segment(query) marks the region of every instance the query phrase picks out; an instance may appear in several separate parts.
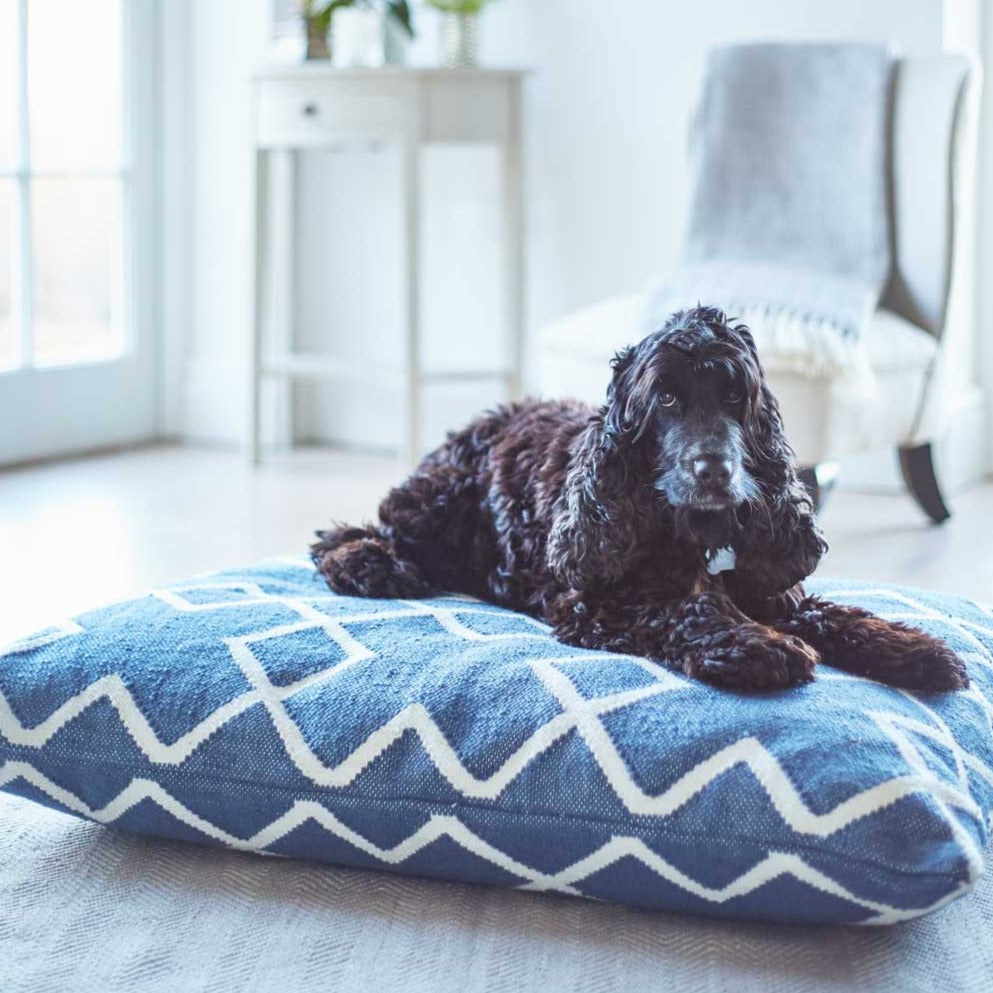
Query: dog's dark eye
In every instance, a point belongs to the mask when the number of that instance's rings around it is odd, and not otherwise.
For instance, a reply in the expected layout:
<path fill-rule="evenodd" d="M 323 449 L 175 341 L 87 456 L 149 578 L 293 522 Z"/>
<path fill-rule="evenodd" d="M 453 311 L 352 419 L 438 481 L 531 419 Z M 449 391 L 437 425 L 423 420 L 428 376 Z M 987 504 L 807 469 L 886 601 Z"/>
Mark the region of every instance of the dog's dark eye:
<path fill-rule="evenodd" d="M 665 392 L 659 397 L 659 402 L 662 407 L 670 408 L 676 405 L 677 397 L 672 392 Z"/>
<path fill-rule="evenodd" d="M 743 398 L 742 394 L 733 390 L 726 395 L 724 402 L 729 405 L 737 405 Z"/>

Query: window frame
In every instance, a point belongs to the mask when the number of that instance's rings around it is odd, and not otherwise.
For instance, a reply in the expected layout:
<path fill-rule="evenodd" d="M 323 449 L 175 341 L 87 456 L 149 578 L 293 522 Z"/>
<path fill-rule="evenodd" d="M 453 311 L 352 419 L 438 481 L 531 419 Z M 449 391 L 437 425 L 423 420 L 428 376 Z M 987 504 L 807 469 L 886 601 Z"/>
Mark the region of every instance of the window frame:
<path fill-rule="evenodd" d="M 163 225 L 168 221 L 167 235 L 174 240 L 188 208 L 185 197 L 172 196 L 177 163 L 160 163 L 159 149 L 167 150 L 161 132 L 164 122 L 172 131 L 188 128 L 188 74 L 173 63 L 185 55 L 189 40 L 188 19 L 178 16 L 186 4 L 164 4 L 159 0 L 122 0 L 122 147 L 118 241 L 122 246 L 120 316 L 124 349 L 113 356 L 81 358 L 65 364 L 26 364 L 0 372 L 0 467 L 145 443 L 178 431 L 182 385 L 182 363 L 187 345 L 185 324 L 177 322 L 172 309 L 185 306 L 190 280 L 178 284 L 169 271 L 163 276 L 159 265 L 177 267 L 185 250 L 163 237 Z M 167 188 L 173 205 L 167 215 L 159 204 Z M 4 163 L 5 176 L 19 177 Z M 159 311 L 169 302 L 168 321 Z M 163 80 L 169 79 L 171 93 L 164 93 Z M 170 289 L 168 301 L 162 291 L 167 282 Z M 24 291 L 12 286 L 12 297 Z"/>
<path fill-rule="evenodd" d="M 12 180 L 11 280 L 10 321 L 13 334 L 14 363 L 0 370 L 0 376 L 112 363 L 133 355 L 139 344 L 135 321 L 140 265 L 136 255 L 140 248 L 136 224 L 136 189 L 146 184 L 136 181 L 136 165 L 140 157 L 134 124 L 137 105 L 151 94 L 150 87 L 140 85 L 135 69 L 135 52 L 142 37 L 149 39 L 153 16 L 148 2 L 116 1 L 120 7 L 121 109 L 121 137 L 118 162 L 109 166 L 71 166 L 63 168 L 40 168 L 32 165 L 29 93 L 29 0 L 13 0 L 17 13 L 17 82 L 16 105 L 17 145 L 12 167 L 0 166 L 0 179 Z M 117 247 L 110 269 L 110 318 L 121 341 L 121 347 L 111 352 L 61 361 L 36 362 L 35 350 L 34 293 L 36 264 L 31 196 L 35 179 L 112 179 L 118 204 L 112 243 Z"/>

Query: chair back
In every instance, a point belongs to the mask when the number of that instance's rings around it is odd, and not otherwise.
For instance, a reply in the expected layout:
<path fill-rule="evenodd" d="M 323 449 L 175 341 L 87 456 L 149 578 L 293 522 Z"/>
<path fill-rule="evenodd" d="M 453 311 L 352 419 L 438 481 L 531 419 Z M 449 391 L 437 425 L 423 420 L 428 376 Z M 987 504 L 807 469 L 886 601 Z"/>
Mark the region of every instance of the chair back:
<path fill-rule="evenodd" d="M 938 338 L 943 333 L 954 259 L 956 217 L 972 207 L 964 202 L 971 183 L 970 131 L 976 109 L 969 97 L 970 84 L 979 74 L 969 57 L 955 54 L 901 58 L 896 67 L 893 94 L 890 197 L 893 239 L 893 271 L 880 303 Z"/>

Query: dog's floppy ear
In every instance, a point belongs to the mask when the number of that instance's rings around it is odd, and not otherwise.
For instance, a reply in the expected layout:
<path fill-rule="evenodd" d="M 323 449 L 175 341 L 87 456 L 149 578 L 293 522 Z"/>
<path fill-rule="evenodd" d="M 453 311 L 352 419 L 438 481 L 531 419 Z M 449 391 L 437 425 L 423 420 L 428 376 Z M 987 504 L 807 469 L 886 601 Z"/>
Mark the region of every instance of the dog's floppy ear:
<path fill-rule="evenodd" d="M 609 438 L 617 438 L 627 430 L 627 414 L 626 410 L 630 389 L 631 372 L 637 349 L 632 345 L 619 350 L 611 360 L 612 376 L 607 392 L 607 401 L 603 409 L 604 431 Z"/>
<path fill-rule="evenodd" d="M 608 388 L 608 397 L 615 387 L 618 377 L 623 375 L 630 367 L 635 357 L 637 349 L 636 345 L 628 345 L 616 352 L 610 363 L 611 368 L 613 372 L 612 382 Z"/>
<path fill-rule="evenodd" d="M 649 377 L 639 375 L 638 355 L 641 346 L 629 346 L 616 353 L 612 361 L 613 377 L 608 388 L 607 403 L 603 410 L 604 431 L 608 440 L 615 441 L 626 435 L 629 441 L 637 441 L 646 429 L 657 400 Z"/>
<path fill-rule="evenodd" d="M 811 501 L 797 474 L 795 456 L 786 437 L 777 401 L 763 378 L 756 358 L 756 366 L 761 377 L 754 408 L 747 420 L 744 433 L 748 450 L 748 462 L 760 491 L 760 505 L 751 507 L 748 520 L 737 544 L 736 580 L 749 595 L 769 596 L 784 592 L 811 574 L 827 548 L 817 525 Z"/>
<path fill-rule="evenodd" d="M 782 423 L 778 408 L 774 398 L 765 383 L 764 372 L 754 339 L 748 327 L 741 323 L 729 326 L 738 336 L 743 344 L 746 360 L 743 365 L 748 393 L 752 400 L 749 419 L 752 425 L 766 436 L 760 444 L 769 445 L 774 434 L 782 434 Z"/>
<path fill-rule="evenodd" d="M 547 564 L 558 580 L 573 589 L 589 589 L 620 577 L 638 548 L 638 522 L 644 518 L 643 510 L 637 505 L 643 494 L 630 481 L 626 463 L 632 454 L 629 446 L 619 446 L 596 417 L 587 427 L 573 453 L 556 509 L 546 549 Z"/>

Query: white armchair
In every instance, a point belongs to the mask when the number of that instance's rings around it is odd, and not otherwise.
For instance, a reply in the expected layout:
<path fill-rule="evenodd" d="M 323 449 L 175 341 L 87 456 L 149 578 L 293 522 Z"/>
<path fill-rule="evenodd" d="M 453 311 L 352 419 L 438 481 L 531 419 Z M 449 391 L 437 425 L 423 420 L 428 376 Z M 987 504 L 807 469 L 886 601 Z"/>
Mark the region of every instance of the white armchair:
<path fill-rule="evenodd" d="M 956 218 L 971 210 L 971 127 L 975 108 L 967 96 L 978 71 L 963 55 L 904 58 L 898 63 L 894 85 L 890 195 L 893 225 L 893 267 L 886 290 L 865 339 L 874 376 L 872 396 L 857 396 L 826 378 L 780 373 L 768 377 L 782 408 L 786 429 L 816 502 L 821 501 L 830 463 L 843 456 L 889 444 L 898 447 L 903 478 L 912 496 L 933 521 L 940 522 L 950 516 L 935 474 L 933 444 L 942 414 L 941 363 L 957 235 Z M 537 387 L 545 396 L 572 396 L 596 404 L 603 402 L 607 363 L 613 353 L 639 335 L 644 297 L 640 293 L 610 299 L 557 320 L 540 332 L 537 344 Z"/>

